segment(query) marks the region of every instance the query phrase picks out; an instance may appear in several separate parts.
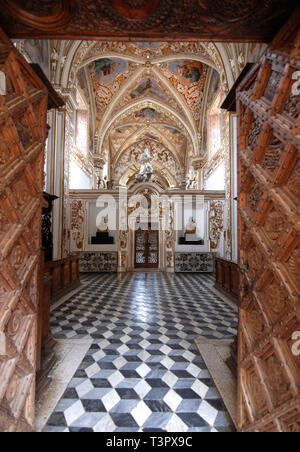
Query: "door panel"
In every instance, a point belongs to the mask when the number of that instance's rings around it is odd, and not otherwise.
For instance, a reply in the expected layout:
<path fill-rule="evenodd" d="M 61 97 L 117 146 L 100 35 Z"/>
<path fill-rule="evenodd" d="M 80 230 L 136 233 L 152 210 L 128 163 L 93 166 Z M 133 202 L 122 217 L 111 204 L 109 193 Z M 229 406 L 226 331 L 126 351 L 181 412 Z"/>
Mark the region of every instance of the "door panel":
<path fill-rule="evenodd" d="M 300 184 L 300 99 L 297 81 L 300 77 L 299 10 L 287 26 L 276 38 L 259 65 L 255 67 L 238 88 L 239 130 L 239 262 L 241 273 L 239 325 L 239 380 L 238 385 L 239 425 L 240 431 L 277 432 L 300 432 L 300 358 L 295 342 L 295 332 L 300 331 Z"/>
<path fill-rule="evenodd" d="M 135 234 L 135 268 L 158 268 L 159 264 L 159 236 L 158 231 L 152 230 L 150 225 L 148 230 L 138 229 Z"/>
<path fill-rule="evenodd" d="M 0 431 L 31 431 L 34 426 L 34 416 L 37 327 L 37 279 L 41 240 L 41 214 L 43 181 L 44 147 L 46 131 L 47 91 L 26 62 L 0 30 L 0 71 L 6 75 L 6 94 L 0 95 Z"/>

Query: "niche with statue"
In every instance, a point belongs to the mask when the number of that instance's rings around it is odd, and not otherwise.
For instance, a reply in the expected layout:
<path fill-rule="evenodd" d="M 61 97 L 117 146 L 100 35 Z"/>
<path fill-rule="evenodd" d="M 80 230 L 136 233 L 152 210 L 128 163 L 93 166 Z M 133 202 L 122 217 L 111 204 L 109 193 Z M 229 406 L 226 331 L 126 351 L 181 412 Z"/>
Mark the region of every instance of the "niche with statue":
<path fill-rule="evenodd" d="M 199 245 L 204 245 L 204 240 L 200 237 L 199 236 L 197 232 L 197 225 L 192 216 L 189 220 L 186 225 L 184 237 L 180 237 L 179 240 L 179 245 L 194 245 L 192 246 Z"/>
<path fill-rule="evenodd" d="M 91 240 L 92 245 L 113 245 L 114 243 L 114 237 L 111 237 L 110 235 L 107 221 L 103 218 L 102 217 L 102 221 L 98 224 L 98 230 L 97 228 L 96 236 L 92 237 Z"/>

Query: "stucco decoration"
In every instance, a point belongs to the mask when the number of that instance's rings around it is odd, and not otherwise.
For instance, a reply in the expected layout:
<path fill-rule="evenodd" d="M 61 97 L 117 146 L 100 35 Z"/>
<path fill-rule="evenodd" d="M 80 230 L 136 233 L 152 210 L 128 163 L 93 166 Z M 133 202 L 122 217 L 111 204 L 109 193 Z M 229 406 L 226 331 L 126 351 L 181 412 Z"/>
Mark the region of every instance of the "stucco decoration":
<path fill-rule="evenodd" d="M 142 155 L 145 149 L 149 149 L 152 165 L 154 169 L 154 175 L 155 173 L 155 169 L 159 168 L 161 174 L 169 181 L 171 185 L 175 183 L 179 184 L 183 176 L 183 169 L 179 162 L 175 158 L 173 154 L 164 146 L 162 144 L 150 139 L 146 139 L 130 146 L 122 155 L 115 165 L 112 173 L 115 184 L 121 183 L 122 176 L 126 176 L 128 180 L 122 182 L 126 184 L 131 175 L 139 173 L 141 164 L 140 161 L 140 155 Z"/>
<path fill-rule="evenodd" d="M 84 249 L 85 231 L 86 214 L 85 205 L 84 201 L 80 200 L 72 200 L 70 207 L 70 229 L 71 229 L 70 233 L 71 251 L 81 251 Z"/>
<path fill-rule="evenodd" d="M 223 231 L 224 225 L 224 201 L 213 201 L 210 203 L 209 224 L 209 235 L 211 247 L 212 250 L 216 250 L 218 248 L 221 235 Z"/>

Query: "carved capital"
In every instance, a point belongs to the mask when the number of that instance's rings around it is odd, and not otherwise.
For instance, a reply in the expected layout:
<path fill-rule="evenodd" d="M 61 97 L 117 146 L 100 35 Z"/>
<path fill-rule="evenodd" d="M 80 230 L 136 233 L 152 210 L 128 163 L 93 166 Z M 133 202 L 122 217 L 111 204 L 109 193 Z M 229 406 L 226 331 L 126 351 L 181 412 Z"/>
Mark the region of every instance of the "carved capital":
<path fill-rule="evenodd" d="M 100 170 L 102 170 L 106 162 L 105 158 L 104 158 L 100 156 L 94 156 L 93 159 L 94 168 Z"/>
<path fill-rule="evenodd" d="M 196 158 L 192 160 L 192 165 L 196 171 L 197 171 L 203 168 L 204 164 L 205 164 L 205 160 L 202 158 Z"/>

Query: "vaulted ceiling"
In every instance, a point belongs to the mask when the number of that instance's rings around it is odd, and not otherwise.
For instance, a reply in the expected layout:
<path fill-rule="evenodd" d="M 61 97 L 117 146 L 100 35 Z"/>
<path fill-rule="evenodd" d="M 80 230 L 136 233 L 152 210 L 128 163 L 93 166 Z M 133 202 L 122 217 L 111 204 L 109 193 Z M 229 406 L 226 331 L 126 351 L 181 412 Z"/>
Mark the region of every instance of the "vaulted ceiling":
<path fill-rule="evenodd" d="M 26 38 L 97 39 L 125 39 L 132 38 L 141 40 L 150 38 L 163 40 L 180 39 L 197 39 L 209 41 L 264 42 L 270 41 L 296 5 L 295 0 L 270 0 L 266 1 L 254 0 L 140 0 L 0 0 L 2 4 L 0 24 L 9 36 L 15 38 Z"/>
<path fill-rule="evenodd" d="M 185 57 L 180 53 L 162 58 L 164 43 L 139 42 L 130 44 L 131 52 L 128 52 L 128 44 L 123 55 L 116 53 L 99 58 L 95 49 L 86 56 L 77 73 L 77 84 L 92 112 L 92 120 L 99 139 L 95 151 L 109 160 L 113 178 L 119 181 L 123 175 L 124 169 L 130 163 L 133 169 L 127 173 L 128 178 L 132 177 L 136 163 L 132 151 L 140 147 L 148 147 L 164 167 L 171 166 L 171 173 L 164 176 L 171 186 L 179 185 L 183 178 L 186 165 L 192 158 L 203 154 L 201 147 L 205 114 L 209 105 L 213 102 L 220 87 L 220 79 L 217 71 L 209 65 L 191 55 Z"/>

